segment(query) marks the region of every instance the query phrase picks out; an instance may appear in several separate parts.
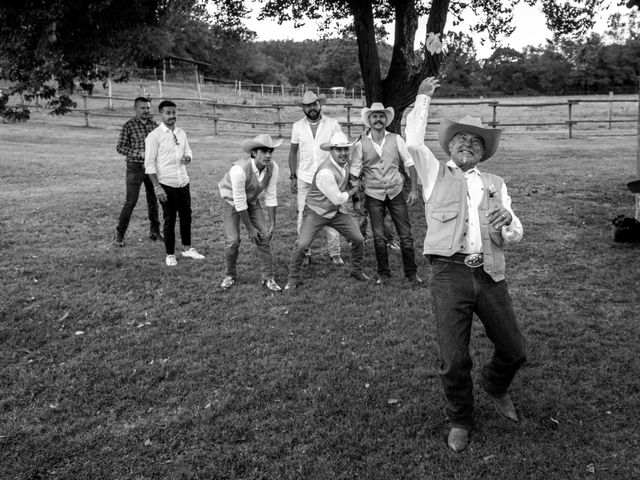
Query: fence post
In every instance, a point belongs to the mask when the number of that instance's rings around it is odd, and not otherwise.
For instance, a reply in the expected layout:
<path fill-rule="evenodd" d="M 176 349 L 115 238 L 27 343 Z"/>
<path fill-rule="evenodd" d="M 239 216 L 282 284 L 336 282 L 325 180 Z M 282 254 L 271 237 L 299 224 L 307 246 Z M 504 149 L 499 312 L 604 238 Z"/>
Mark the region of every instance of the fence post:
<path fill-rule="evenodd" d="M 492 123 L 493 123 L 492 127 L 495 128 L 497 123 L 497 113 L 498 101 L 493 101 L 495 102 L 491 102 L 492 110 L 493 110 L 492 119 Z"/>
<path fill-rule="evenodd" d="M 214 135 L 218 136 L 218 120 L 217 105 L 216 101 L 214 101 L 213 106 L 214 127 Z"/>
<path fill-rule="evenodd" d="M 200 81 L 200 77 L 197 65 L 195 65 L 195 74 L 196 88 L 198 96 L 198 102 L 199 106 L 201 104 L 202 96 L 201 86 Z"/>
<path fill-rule="evenodd" d="M 110 76 L 108 79 L 108 109 L 113 110 L 112 93 L 112 82 Z"/>
<path fill-rule="evenodd" d="M 278 137 L 281 138 L 282 138 L 282 127 L 281 108 L 283 108 L 279 105 L 276 106 L 277 110 L 278 130 Z"/>
<path fill-rule="evenodd" d="M 284 88 L 284 84 L 282 82 L 281 84 L 281 94 L 283 102 L 284 102 L 285 98 Z"/>
<path fill-rule="evenodd" d="M 481 102 L 480 107 L 480 118 L 482 123 L 484 122 L 483 113 L 484 102 L 484 98 L 481 94 L 480 99 Z"/>
<path fill-rule="evenodd" d="M 261 84 L 261 101 L 264 101 L 264 84 Z"/>
<path fill-rule="evenodd" d="M 87 97 L 86 93 L 84 94 L 83 95 L 83 102 L 85 121 L 85 127 L 89 127 L 89 114 L 87 102 Z"/>
<path fill-rule="evenodd" d="M 609 103 L 608 120 L 609 118 L 608 126 L 608 130 L 612 130 L 612 119 L 613 101 L 612 103 L 613 97 L 613 91 L 609 91 Z"/>
<path fill-rule="evenodd" d="M 350 112 L 351 106 L 350 104 L 346 106 L 347 112 L 347 116 L 346 114 L 347 120 L 347 126 L 348 134 L 348 138 L 351 138 L 351 127 Z"/>
<path fill-rule="evenodd" d="M 568 113 L 569 119 L 567 123 L 568 123 L 569 131 L 569 138 L 573 138 L 572 133 L 572 128 L 574 123 L 572 119 L 572 109 L 573 105 L 575 105 L 579 103 L 579 101 L 577 100 L 568 100 Z"/>
<path fill-rule="evenodd" d="M 160 80 L 158 80 L 159 97 L 161 99 L 165 98 L 163 96 L 162 81 Z"/>

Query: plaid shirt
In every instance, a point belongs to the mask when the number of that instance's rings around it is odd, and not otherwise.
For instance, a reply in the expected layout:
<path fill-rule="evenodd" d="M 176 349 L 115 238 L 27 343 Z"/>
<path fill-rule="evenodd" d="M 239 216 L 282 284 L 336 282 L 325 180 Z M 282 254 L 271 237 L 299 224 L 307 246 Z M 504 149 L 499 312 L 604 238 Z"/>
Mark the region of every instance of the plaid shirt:
<path fill-rule="evenodd" d="M 127 162 L 144 163 L 145 141 L 146 136 L 157 127 L 157 123 L 151 119 L 145 124 L 136 116 L 126 122 L 121 129 L 116 149 L 118 153 L 125 156 Z"/>

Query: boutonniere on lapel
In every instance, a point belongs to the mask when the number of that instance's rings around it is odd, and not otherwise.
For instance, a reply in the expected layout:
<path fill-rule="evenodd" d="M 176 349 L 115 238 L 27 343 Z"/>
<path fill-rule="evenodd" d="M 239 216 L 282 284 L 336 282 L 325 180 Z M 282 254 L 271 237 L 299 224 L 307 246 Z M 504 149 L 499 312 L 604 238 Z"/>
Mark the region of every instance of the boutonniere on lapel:
<path fill-rule="evenodd" d="M 497 190 L 494 184 L 491 184 L 489 187 L 489 198 L 493 198 L 496 196 L 497 192 Z"/>

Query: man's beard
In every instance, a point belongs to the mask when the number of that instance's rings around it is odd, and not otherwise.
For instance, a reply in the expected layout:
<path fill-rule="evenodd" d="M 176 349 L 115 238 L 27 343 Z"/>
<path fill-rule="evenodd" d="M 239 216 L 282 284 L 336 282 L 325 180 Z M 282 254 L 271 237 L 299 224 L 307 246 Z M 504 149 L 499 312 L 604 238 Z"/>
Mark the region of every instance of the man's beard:
<path fill-rule="evenodd" d="M 306 115 L 309 120 L 314 121 L 318 119 L 320 115 L 320 111 L 318 110 L 311 110 L 307 112 L 306 111 Z"/>

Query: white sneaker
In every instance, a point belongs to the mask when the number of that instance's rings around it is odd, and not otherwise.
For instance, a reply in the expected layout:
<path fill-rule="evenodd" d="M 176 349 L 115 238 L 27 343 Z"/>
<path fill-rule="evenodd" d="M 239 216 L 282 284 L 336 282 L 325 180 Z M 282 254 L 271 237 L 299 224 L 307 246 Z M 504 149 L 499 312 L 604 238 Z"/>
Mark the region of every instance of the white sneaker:
<path fill-rule="evenodd" d="M 195 248 L 192 247 L 182 252 L 182 256 L 194 259 L 204 259 L 205 257 L 201 254 L 197 252 Z"/>
<path fill-rule="evenodd" d="M 175 255 L 167 255 L 166 258 L 166 265 L 169 266 L 176 266 L 177 264 L 177 260 Z"/>

